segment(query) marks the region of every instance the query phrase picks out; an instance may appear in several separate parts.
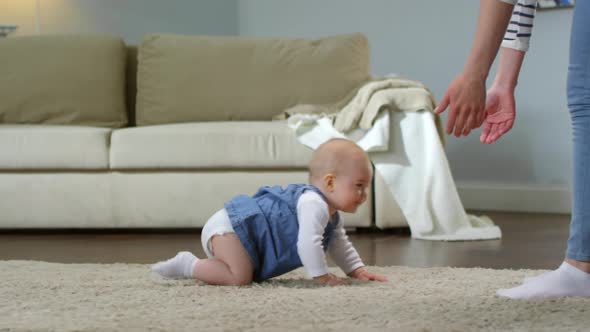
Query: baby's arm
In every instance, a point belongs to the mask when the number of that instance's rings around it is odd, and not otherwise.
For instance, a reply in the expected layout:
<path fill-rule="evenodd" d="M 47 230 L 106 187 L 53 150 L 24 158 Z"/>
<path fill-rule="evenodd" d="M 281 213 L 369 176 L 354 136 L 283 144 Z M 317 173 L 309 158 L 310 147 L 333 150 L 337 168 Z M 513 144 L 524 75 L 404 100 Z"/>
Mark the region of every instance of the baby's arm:
<path fill-rule="evenodd" d="M 330 255 L 334 261 L 346 275 L 348 275 L 358 268 L 365 267 L 358 253 L 349 240 L 341 221 L 334 231 L 333 236 L 328 249 Z"/>
<path fill-rule="evenodd" d="M 364 265 L 358 253 L 349 240 L 341 221 L 334 231 L 333 237 L 330 243 L 328 250 L 332 258 L 338 266 L 342 269 L 344 273 L 353 278 L 363 280 L 386 281 L 388 279 L 373 274 L 364 269 Z"/>
<path fill-rule="evenodd" d="M 299 223 L 299 228 L 297 246 L 298 253 L 307 275 L 322 284 L 333 285 L 341 284 L 343 282 L 332 274 L 328 273 L 328 268 L 322 244 L 324 230 L 329 220 L 329 210 L 325 201 L 316 193 L 311 191 L 307 191 L 300 196 L 297 206 L 297 212 Z"/>

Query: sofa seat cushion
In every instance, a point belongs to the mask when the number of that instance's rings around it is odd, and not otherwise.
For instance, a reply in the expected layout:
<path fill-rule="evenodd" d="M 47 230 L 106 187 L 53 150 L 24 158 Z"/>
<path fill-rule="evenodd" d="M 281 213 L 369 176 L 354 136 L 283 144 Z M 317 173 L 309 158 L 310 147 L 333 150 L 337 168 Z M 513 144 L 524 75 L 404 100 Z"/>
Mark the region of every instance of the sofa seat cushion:
<path fill-rule="evenodd" d="M 104 170 L 109 168 L 109 142 L 111 129 L 105 128 L 78 126 L 44 125 L 0 125 L 0 170 L 53 170 L 72 169 L 83 170 L 87 169 L 94 170 Z"/>
<path fill-rule="evenodd" d="M 311 150 L 298 142 L 293 132 L 284 121 L 271 122 L 267 121 L 237 121 L 235 122 L 203 122 L 163 125 L 117 129 L 113 131 L 110 163 L 112 169 L 198 169 L 209 168 L 213 169 L 284 168 L 306 168 L 311 156 Z"/>

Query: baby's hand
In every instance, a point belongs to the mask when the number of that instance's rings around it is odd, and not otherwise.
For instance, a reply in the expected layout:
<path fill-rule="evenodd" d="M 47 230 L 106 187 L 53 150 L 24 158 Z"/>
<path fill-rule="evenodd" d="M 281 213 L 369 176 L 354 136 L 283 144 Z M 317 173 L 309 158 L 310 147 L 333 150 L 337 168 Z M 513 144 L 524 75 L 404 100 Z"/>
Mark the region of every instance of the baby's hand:
<path fill-rule="evenodd" d="M 320 283 L 318 284 L 333 286 L 342 285 L 343 281 L 339 278 L 333 274 L 329 273 L 316 277 L 313 278 L 315 282 Z"/>
<path fill-rule="evenodd" d="M 373 274 L 367 271 L 362 267 L 356 269 L 350 273 L 349 274 L 350 277 L 366 281 L 374 281 L 387 282 L 388 280 L 387 278 L 381 277 Z"/>

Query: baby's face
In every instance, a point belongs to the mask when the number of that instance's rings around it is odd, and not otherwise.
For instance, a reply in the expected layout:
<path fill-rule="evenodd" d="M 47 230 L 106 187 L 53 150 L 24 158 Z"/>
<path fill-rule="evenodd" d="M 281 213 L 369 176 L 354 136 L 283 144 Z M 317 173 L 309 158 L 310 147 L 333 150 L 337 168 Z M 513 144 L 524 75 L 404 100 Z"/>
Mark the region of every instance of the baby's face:
<path fill-rule="evenodd" d="M 334 191 L 332 197 L 332 203 L 337 210 L 349 213 L 355 213 L 357 209 L 366 199 L 367 195 L 366 191 L 371 181 L 373 175 L 372 168 L 368 160 L 360 158 L 357 160 L 351 161 L 345 172 L 340 173 L 335 179 L 334 184 Z"/>

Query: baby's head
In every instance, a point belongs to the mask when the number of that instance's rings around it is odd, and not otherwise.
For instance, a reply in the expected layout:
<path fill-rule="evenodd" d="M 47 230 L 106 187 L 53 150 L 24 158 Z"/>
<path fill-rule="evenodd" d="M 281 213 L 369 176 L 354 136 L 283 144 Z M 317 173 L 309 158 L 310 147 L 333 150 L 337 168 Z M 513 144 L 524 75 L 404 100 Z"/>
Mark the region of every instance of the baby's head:
<path fill-rule="evenodd" d="M 353 142 L 345 139 L 331 139 L 318 147 L 313 153 L 309 166 L 309 177 L 310 183 L 320 189 L 326 198 L 331 209 L 352 213 L 366 200 L 366 190 L 370 183 L 373 175 L 372 167 L 370 161 L 366 152 Z"/>

